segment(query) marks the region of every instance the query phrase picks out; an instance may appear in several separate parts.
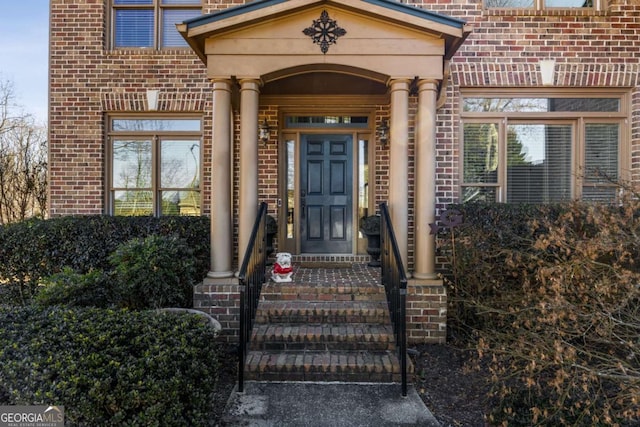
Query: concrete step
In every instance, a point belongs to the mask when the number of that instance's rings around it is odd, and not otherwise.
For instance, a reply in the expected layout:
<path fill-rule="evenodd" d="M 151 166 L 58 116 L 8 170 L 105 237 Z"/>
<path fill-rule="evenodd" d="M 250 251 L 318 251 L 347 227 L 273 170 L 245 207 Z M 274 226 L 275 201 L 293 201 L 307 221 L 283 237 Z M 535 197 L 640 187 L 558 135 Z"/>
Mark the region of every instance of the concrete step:
<path fill-rule="evenodd" d="M 283 323 L 296 324 L 301 323 L 308 324 L 320 323 L 324 324 L 353 323 L 390 324 L 386 301 L 314 301 L 292 300 L 267 300 L 260 302 L 256 314 L 256 323 Z"/>
<path fill-rule="evenodd" d="M 255 324 L 252 333 L 250 348 L 254 350 L 307 350 L 311 351 L 332 350 L 349 350 L 378 351 L 395 350 L 395 343 L 391 324 L 386 325 L 363 323 L 323 324 Z"/>
<path fill-rule="evenodd" d="M 253 351 L 248 353 L 245 369 L 245 376 L 246 380 L 269 381 L 309 381 L 328 382 L 332 381 L 355 382 L 400 382 L 401 378 L 399 361 L 394 351 L 375 352 L 361 351 L 291 351 L 283 352 Z M 408 372 L 413 373 L 413 366 L 408 366 Z"/>

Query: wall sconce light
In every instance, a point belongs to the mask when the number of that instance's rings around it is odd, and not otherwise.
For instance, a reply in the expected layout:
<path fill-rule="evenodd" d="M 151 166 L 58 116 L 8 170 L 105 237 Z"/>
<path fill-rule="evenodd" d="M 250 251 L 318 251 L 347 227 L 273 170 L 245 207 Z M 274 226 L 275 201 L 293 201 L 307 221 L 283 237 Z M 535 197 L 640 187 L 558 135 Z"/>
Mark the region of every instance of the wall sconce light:
<path fill-rule="evenodd" d="M 258 132 L 259 138 L 263 145 L 266 145 L 269 139 L 270 135 L 270 128 L 267 122 L 266 117 L 263 122 L 259 124 Z"/>
<path fill-rule="evenodd" d="M 542 84 L 545 85 L 553 85 L 555 80 L 555 59 L 548 59 L 546 60 L 540 60 L 539 62 Z"/>
<path fill-rule="evenodd" d="M 377 137 L 379 142 L 383 148 L 387 148 L 386 147 L 388 143 L 389 135 L 389 128 L 387 120 L 384 120 L 377 126 L 376 131 Z"/>

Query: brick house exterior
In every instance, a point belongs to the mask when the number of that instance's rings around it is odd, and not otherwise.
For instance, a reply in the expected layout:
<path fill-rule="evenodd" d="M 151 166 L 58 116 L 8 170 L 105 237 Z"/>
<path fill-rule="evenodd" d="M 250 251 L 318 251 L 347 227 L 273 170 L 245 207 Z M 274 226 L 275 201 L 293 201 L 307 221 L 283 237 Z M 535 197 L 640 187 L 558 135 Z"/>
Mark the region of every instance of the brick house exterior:
<path fill-rule="evenodd" d="M 200 214 L 212 217 L 212 270 L 196 302 L 219 317 L 228 334 L 234 335 L 237 285 L 233 276 L 257 201 L 266 201 L 280 228 L 278 246 L 303 260 L 357 260 L 366 255 L 364 237 L 357 234 L 356 221 L 383 201 L 388 201 L 407 267 L 413 275 L 409 291 L 409 339 L 414 342 L 443 340 L 447 298 L 437 273 L 440 266 L 429 227 L 451 203 L 474 199 L 537 202 L 540 191 L 545 193 L 544 201 L 576 198 L 608 200 L 617 194 L 587 169 L 595 167 L 616 179 L 640 182 L 640 4 L 631 0 L 598 0 L 580 5 L 564 0 L 552 8 L 540 0 L 510 8 L 508 0 L 447 0 L 419 1 L 367 0 L 327 0 L 195 1 L 196 16 L 178 21 L 179 42 L 164 42 L 164 13 L 173 9 L 158 0 L 51 0 L 49 104 L 50 215 L 134 213 L 131 203 L 146 199 L 143 214 Z M 349 185 L 353 190 L 345 216 L 348 249 L 314 251 L 300 239 L 314 232 L 303 228 L 300 213 L 305 208 L 300 181 L 303 160 L 300 147 L 312 147 L 314 135 L 349 135 Z M 143 15 L 148 10 L 153 36 L 140 44 L 125 31 L 129 15 Z M 322 19 L 322 12 L 346 34 L 331 29 L 326 52 L 303 31 Z M 140 177 L 124 177 L 132 144 L 150 166 Z M 188 158 L 189 176 L 182 176 L 158 159 Z M 521 150 L 517 162 L 505 156 L 514 139 Z M 550 81 L 543 81 L 544 60 L 552 60 Z M 267 124 L 268 136 L 261 142 L 257 137 L 261 124 Z M 383 124 L 389 125 L 388 144 L 379 135 Z M 337 124 L 327 118 L 338 117 L 347 118 Z M 547 180 L 544 186 L 528 181 Z"/>

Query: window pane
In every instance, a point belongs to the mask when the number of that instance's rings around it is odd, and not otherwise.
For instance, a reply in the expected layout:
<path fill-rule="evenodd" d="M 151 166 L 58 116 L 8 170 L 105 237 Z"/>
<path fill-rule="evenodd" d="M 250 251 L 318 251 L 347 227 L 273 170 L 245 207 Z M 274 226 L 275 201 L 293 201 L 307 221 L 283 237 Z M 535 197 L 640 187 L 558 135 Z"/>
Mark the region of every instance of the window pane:
<path fill-rule="evenodd" d="M 198 0 L 162 0 L 162 4 L 165 5 L 189 5 L 200 6 L 202 1 Z"/>
<path fill-rule="evenodd" d="M 619 135 L 619 124 L 587 124 L 585 127 L 585 182 L 593 183 L 597 182 L 602 183 L 612 183 L 618 181 L 618 157 Z"/>
<path fill-rule="evenodd" d="M 573 8 L 593 7 L 591 0 L 545 0 L 545 6 L 548 7 Z"/>
<path fill-rule="evenodd" d="M 473 123 L 464 125 L 464 151 L 463 155 L 464 169 L 464 175 L 463 179 L 464 183 L 497 183 L 498 158 L 498 143 L 499 141 L 497 124 L 490 123 L 486 124 L 477 124 Z"/>
<path fill-rule="evenodd" d="M 616 187 L 596 186 L 585 186 L 583 188 L 582 199 L 586 201 L 599 202 L 610 202 L 615 200 L 617 189 Z"/>
<path fill-rule="evenodd" d="M 567 200 L 571 199 L 571 161 L 572 127 L 568 125 L 527 125 L 509 125 L 507 132 L 507 202 L 516 203 L 546 203 Z"/>
<path fill-rule="evenodd" d="M 366 128 L 368 125 L 368 116 L 286 116 L 285 127 L 343 127 Z"/>
<path fill-rule="evenodd" d="M 615 98 L 465 98 L 463 108 L 465 112 L 572 112 L 617 112 L 621 109 L 619 99 Z"/>
<path fill-rule="evenodd" d="M 485 7 L 490 8 L 533 8 L 534 4 L 534 0 L 485 0 Z"/>
<path fill-rule="evenodd" d="M 475 201 L 480 202 L 497 202 L 497 187 L 463 187 L 462 191 L 463 193 L 462 199 L 464 203 L 465 202 Z"/>
<path fill-rule="evenodd" d="M 162 120 L 134 119 L 114 119 L 112 122 L 112 130 L 115 131 L 200 131 L 200 120 L 196 119 L 184 119 Z"/>
<path fill-rule="evenodd" d="M 200 191 L 165 191 L 161 193 L 162 204 L 161 209 L 161 215 L 172 215 L 195 216 L 200 215 Z"/>
<path fill-rule="evenodd" d="M 163 140 L 161 143 L 161 157 L 160 184 L 162 188 L 199 188 L 200 180 L 199 172 L 200 156 L 200 142 L 191 140 Z"/>
<path fill-rule="evenodd" d="M 153 10 L 141 9 L 120 9 L 115 11 L 115 47 L 153 47 L 153 27 L 154 23 Z"/>
<path fill-rule="evenodd" d="M 287 238 L 294 238 L 295 220 L 294 212 L 295 202 L 295 140 L 286 140 L 287 184 L 287 197 L 286 201 L 287 217 Z"/>
<path fill-rule="evenodd" d="M 128 189 L 137 188 L 151 188 L 151 175 L 152 171 L 151 154 L 151 141 L 147 141 L 133 140 L 129 141 L 123 140 L 118 140 L 113 142 L 113 155 L 112 188 L 124 188 Z"/>
<path fill-rule="evenodd" d="M 145 216 L 153 214 L 153 196 L 151 191 L 136 191 L 129 190 L 125 191 L 114 191 L 114 215 L 131 216 Z"/>
<path fill-rule="evenodd" d="M 358 142 L 358 173 L 358 218 L 362 218 L 369 215 L 369 194 L 370 190 L 369 179 L 369 163 L 368 148 L 369 144 L 367 139 L 360 139 Z"/>
<path fill-rule="evenodd" d="M 164 9 L 162 16 L 162 30 L 161 41 L 162 39 L 161 47 L 187 47 L 188 45 L 186 41 L 176 29 L 176 24 L 181 23 L 186 20 L 200 16 L 200 10 L 192 9 L 188 10 L 168 9 Z"/>
<path fill-rule="evenodd" d="M 153 0 L 115 0 L 114 3 L 116 5 L 151 5 L 153 4 Z"/>

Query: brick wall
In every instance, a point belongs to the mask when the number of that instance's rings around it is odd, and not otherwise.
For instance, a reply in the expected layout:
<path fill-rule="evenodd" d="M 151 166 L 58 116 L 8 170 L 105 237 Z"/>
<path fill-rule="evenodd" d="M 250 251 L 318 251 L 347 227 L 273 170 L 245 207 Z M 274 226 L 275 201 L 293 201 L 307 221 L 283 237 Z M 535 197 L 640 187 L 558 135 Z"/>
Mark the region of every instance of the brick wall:
<path fill-rule="evenodd" d="M 51 216 L 105 213 L 105 118 L 108 113 L 146 111 L 146 90 L 160 89 L 159 113 L 191 112 L 202 115 L 204 132 L 202 155 L 204 215 L 211 210 L 207 196 L 211 188 L 211 89 L 204 64 L 188 49 L 143 52 L 139 50 L 110 50 L 108 46 L 108 0 L 51 0 L 50 65 L 50 116 L 49 127 L 50 185 L 49 212 Z M 486 11 L 482 9 L 482 0 L 423 0 L 402 2 L 465 20 L 474 30 L 450 62 L 451 79 L 446 89 L 447 100 L 437 115 L 437 168 L 436 183 L 437 205 L 441 210 L 458 198 L 459 172 L 459 101 L 461 90 L 474 87 L 523 87 L 544 89 L 538 79 L 538 60 L 553 57 L 558 65 L 554 88 L 620 87 L 631 92 L 631 173 L 634 180 L 640 181 L 640 3 L 634 0 L 610 0 L 606 11 L 593 13 L 579 11 L 525 12 Z M 409 290 L 410 323 L 417 325 L 410 333 L 410 340 L 441 338 L 446 298 L 443 287 L 415 286 Z M 278 153 L 276 143 L 278 136 L 274 130 L 267 146 L 259 148 L 260 198 L 269 202 L 271 215 L 276 213 Z M 376 172 L 374 180 L 376 205 L 388 197 L 388 152 L 375 145 Z M 228 285 L 213 285 L 204 292 L 216 301 L 216 316 L 232 316 L 237 292 Z M 240 0 L 203 0 L 203 12 L 207 13 L 244 3 Z M 273 129 L 277 129 L 278 111 L 275 106 L 261 107 L 260 118 L 266 117 Z M 379 106 L 376 121 L 388 116 L 388 106 Z M 236 111 L 235 141 L 237 166 L 239 141 L 238 120 Z M 409 163 L 409 189 L 413 188 L 414 165 L 412 158 Z M 228 317 L 225 328 L 233 331 L 235 319 Z M 412 96 L 410 110 L 416 111 L 416 99 Z M 409 214 L 413 214 L 413 199 L 409 197 Z M 410 154 L 414 150 L 410 140 Z"/>

